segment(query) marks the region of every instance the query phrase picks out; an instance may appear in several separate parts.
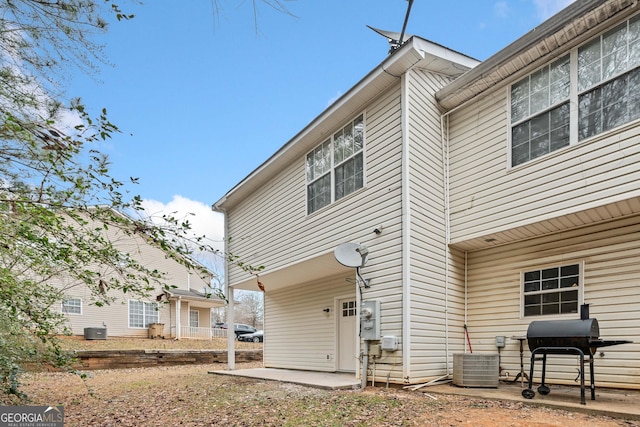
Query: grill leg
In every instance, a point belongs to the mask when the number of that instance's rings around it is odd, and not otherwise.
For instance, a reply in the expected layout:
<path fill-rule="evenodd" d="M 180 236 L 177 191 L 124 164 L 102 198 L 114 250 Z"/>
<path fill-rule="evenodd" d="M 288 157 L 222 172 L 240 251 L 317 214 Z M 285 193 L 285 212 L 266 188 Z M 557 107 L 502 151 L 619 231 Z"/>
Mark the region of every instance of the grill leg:
<path fill-rule="evenodd" d="M 594 362 L 593 355 L 590 355 L 589 366 L 590 364 L 590 381 L 591 387 L 590 385 L 591 391 L 591 400 L 596 400 L 595 397 L 595 383 L 594 366 Z"/>
<path fill-rule="evenodd" d="M 586 405 L 585 396 L 584 372 L 584 354 L 580 349 L 576 349 L 579 353 L 581 370 L 580 371 L 581 396 L 581 404 Z"/>
<path fill-rule="evenodd" d="M 541 386 L 545 386 L 546 368 L 547 355 L 548 354 L 544 353 L 543 354 L 542 363 L 543 361 L 542 369 Z"/>
<path fill-rule="evenodd" d="M 530 368 L 530 374 L 528 378 L 528 388 L 521 391 L 522 396 L 526 398 L 527 399 L 532 399 L 535 395 L 535 393 L 532 388 L 533 388 L 533 380 L 534 368 L 536 356 L 535 350 L 534 350 L 531 355 Z"/>

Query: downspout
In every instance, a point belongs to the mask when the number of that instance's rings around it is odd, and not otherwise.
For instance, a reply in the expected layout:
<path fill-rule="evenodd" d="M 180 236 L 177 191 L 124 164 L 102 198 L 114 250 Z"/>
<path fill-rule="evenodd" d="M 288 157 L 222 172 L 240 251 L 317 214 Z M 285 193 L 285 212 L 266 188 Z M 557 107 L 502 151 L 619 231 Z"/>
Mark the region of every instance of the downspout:
<path fill-rule="evenodd" d="M 468 280 L 467 271 L 468 273 L 467 266 L 467 251 L 465 251 L 464 264 L 464 324 L 466 328 L 467 323 L 468 307 Z M 467 353 L 468 340 L 464 340 L 464 352 Z"/>
<path fill-rule="evenodd" d="M 229 284 L 229 264 L 227 254 L 229 253 L 228 248 L 228 224 L 227 213 L 220 205 L 226 201 L 224 197 L 220 202 L 212 206 L 213 211 L 223 214 L 224 222 L 223 220 L 224 252 L 224 294 L 226 295 L 228 304 L 227 307 L 227 333 L 228 349 L 227 362 L 229 370 L 235 370 L 235 331 L 234 300 L 234 290 Z"/>
<path fill-rule="evenodd" d="M 180 319 L 181 303 L 181 296 L 177 296 L 176 307 L 176 340 L 179 340 L 181 337 L 181 323 Z"/>
<path fill-rule="evenodd" d="M 448 315 L 449 305 L 450 265 L 450 256 L 449 245 L 451 237 L 450 216 L 450 170 L 449 115 L 463 106 L 459 106 L 442 114 L 440 118 L 443 165 L 444 181 L 443 179 L 444 203 L 445 239 L 444 245 L 445 255 L 445 354 L 447 375 L 451 374 L 449 363 L 449 320 Z M 466 257 L 467 253 L 465 251 L 465 283 L 464 298 L 465 302 L 464 313 L 464 324 L 466 328 L 467 312 L 467 308 L 466 304 L 467 298 Z"/>
<path fill-rule="evenodd" d="M 442 115 L 440 120 L 441 132 L 443 171 L 444 220 L 445 230 L 444 252 L 445 256 L 444 276 L 445 288 L 445 305 L 444 309 L 445 321 L 445 366 L 447 375 L 451 374 L 449 363 L 449 280 L 450 273 L 449 270 L 450 255 L 448 246 L 450 239 L 449 204 L 450 203 L 449 196 L 449 153 L 448 134 L 449 128 L 448 113 Z"/>
<path fill-rule="evenodd" d="M 410 167 L 409 137 L 408 133 L 409 125 L 409 114 L 407 90 L 409 74 L 404 72 L 401 79 L 402 95 L 401 107 L 402 109 L 402 175 L 402 202 L 401 200 L 402 211 L 402 317 L 403 330 L 402 334 L 403 370 L 403 378 L 409 381 L 411 373 L 411 285 L 411 269 L 410 254 L 411 232 L 411 216 L 410 212 L 411 206 L 410 181 L 409 177 Z"/>

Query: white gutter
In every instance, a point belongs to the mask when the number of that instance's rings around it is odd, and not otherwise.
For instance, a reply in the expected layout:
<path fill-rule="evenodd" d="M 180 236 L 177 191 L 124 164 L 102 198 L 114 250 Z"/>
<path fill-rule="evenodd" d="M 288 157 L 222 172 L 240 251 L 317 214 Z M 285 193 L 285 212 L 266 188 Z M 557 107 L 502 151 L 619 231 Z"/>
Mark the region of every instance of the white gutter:
<path fill-rule="evenodd" d="M 402 305 L 402 315 L 403 335 L 402 340 L 403 362 L 403 378 L 410 378 L 411 370 L 411 285 L 411 264 L 410 260 L 411 240 L 411 198 L 409 174 L 410 169 L 409 164 L 410 160 L 408 128 L 409 130 L 409 102 L 407 92 L 409 73 L 404 73 L 401 80 L 402 96 L 402 101 L 401 105 L 402 113 L 402 184 L 402 199 L 401 203 L 402 215 Z"/>

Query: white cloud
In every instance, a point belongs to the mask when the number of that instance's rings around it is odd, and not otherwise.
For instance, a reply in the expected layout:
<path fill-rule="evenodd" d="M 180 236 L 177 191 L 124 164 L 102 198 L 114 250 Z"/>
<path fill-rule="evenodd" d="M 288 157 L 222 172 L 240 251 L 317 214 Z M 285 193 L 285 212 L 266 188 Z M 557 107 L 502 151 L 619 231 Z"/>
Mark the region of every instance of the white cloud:
<path fill-rule="evenodd" d="M 534 0 L 534 4 L 536 11 L 537 16 L 543 21 L 549 18 L 576 0 Z"/>
<path fill-rule="evenodd" d="M 499 1 L 494 4 L 493 8 L 496 15 L 501 18 L 505 18 L 509 16 L 510 9 L 506 1 Z"/>
<path fill-rule="evenodd" d="M 224 219 L 222 214 L 212 211 L 211 206 L 205 204 L 201 202 L 192 200 L 179 195 L 174 195 L 172 200 L 165 204 L 155 200 L 143 200 L 142 205 L 148 216 L 156 220 L 160 220 L 163 215 L 170 215 L 178 219 L 185 219 L 189 221 L 194 236 L 206 236 L 207 241 L 206 243 L 221 251 L 223 250 L 224 226 Z"/>

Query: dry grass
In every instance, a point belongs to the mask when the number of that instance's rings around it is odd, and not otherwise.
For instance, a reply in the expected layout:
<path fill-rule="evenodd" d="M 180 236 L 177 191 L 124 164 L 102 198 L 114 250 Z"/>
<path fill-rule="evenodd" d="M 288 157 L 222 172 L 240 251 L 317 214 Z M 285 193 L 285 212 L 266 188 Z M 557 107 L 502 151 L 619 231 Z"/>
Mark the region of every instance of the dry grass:
<path fill-rule="evenodd" d="M 95 371 L 86 379 L 66 373 L 30 373 L 24 379 L 24 389 L 31 397 L 33 405 L 64 405 L 66 427 L 109 426 L 226 426 L 290 426 L 475 426 L 479 427 L 498 426 L 557 426 L 572 427 L 585 426 L 612 427 L 630 425 L 622 421 L 532 406 L 514 402 L 495 401 L 440 394 L 435 400 L 422 393 L 391 389 L 368 388 L 364 391 L 326 391 L 284 383 L 210 374 L 209 371 L 227 369 L 225 364 L 216 364 Z M 238 369 L 261 366 L 259 363 L 236 365 Z"/>
<path fill-rule="evenodd" d="M 363 391 L 328 391 L 278 382 L 211 374 L 212 371 L 229 369 L 226 364 L 213 364 L 93 371 L 85 378 L 67 373 L 35 372 L 26 374 L 22 379 L 22 388 L 30 397 L 29 405 L 64 405 L 66 427 L 115 426 L 223 426 L 227 427 L 276 426 L 368 426 L 469 426 L 486 427 L 501 426 L 526 427 L 530 426 L 597 427 L 630 426 L 625 421 L 533 406 L 518 402 L 494 401 L 449 395 L 433 395 L 394 389 L 368 388 Z M 80 338 L 64 338 L 63 345 L 70 349 L 226 349 L 226 340 L 211 341 L 128 339 L 111 338 L 103 341 L 86 341 Z M 238 363 L 236 369 L 261 367 L 261 363 Z M 260 348 L 261 344 L 235 342 L 240 348 Z"/>

